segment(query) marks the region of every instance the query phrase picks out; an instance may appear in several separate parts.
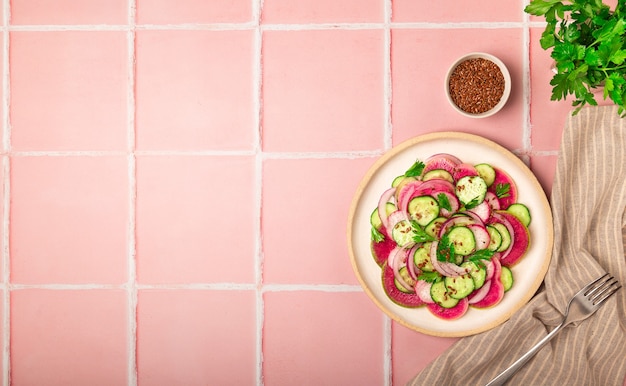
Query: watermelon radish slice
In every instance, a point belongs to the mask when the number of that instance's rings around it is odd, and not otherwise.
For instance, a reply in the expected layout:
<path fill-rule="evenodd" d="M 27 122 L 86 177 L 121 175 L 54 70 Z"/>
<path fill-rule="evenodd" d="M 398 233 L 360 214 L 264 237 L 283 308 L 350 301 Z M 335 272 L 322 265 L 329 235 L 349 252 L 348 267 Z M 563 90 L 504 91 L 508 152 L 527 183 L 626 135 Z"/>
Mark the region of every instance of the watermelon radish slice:
<path fill-rule="evenodd" d="M 512 242 L 507 254 L 502 256 L 500 262 L 505 266 L 509 267 L 517 263 L 521 257 L 523 257 L 530 247 L 530 237 L 528 229 L 517 217 L 507 212 L 499 211 L 494 214 L 494 216 L 502 216 L 511 225 L 513 232 Z"/>
<path fill-rule="evenodd" d="M 424 303 L 435 303 L 430 294 L 430 291 L 432 284 L 423 280 L 417 280 L 415 288 L 416 293 Z"/>
<path fill-rule="evenodd" d="M 477 176 L 479 175 L 476 169 L 473 165 L 465 163 L 462 163 L 457 165 L 454 171 L 453 176 L 454 180 L 457 181 L 464 177 L 469 176 Z"/>
<path fill-rule="evenodd" d="M 443 156 L 437 157 L 426 161 L 422 174 L 423 175 L 430 171 L 440 169 L 448 171 L 452 176 L 454 171 L 457 164 L 455 161 Z"/>
<path fill-rule="evenodd" d="M 386 229 L 383 227 L 377 230 L 383 235 L 383 240 L 379 242 L 372 240 L 370 247 L 372 255 L 377 265 L 381 267 L 387 260 L 392 250 L 397 246 L 395 242 L 388 235 Z"/>
<path fill-rule="evenodd" d="M 483 300 L 489 292 L 489 291 L 491 287 L 491 280 L 487 280 L 483 285 L 483 286 L 476 290 L 471 293 L 468 297 L 469 304 L 472 305 L 479 302 Z"/>
<path fill-rule="evenodd" d="M 496 259 L 492 259 L 494 266 L 494 272 L 493 276 L 490 281 L 490 286 L 489 290 L 482 300 L 479 301 L 472 304 L 473 307 L 480 308 L 484 308 L 491 307 L 497 304 L 501 301 L 504 296 L 504 286 L 501 281 L 500 277 L 501 273 L 501 267 L 500 262 Z"/>
<path fill-rule="evenodd" d="M 490 245 L 491 239 L 486 227 L 480 224 L 470 224 L 466 226 L 472 231 L 476 242 L 476 250 L 486 249 Z"/>
<path fill-rule="evenodd" d="M 403 292 L 396 287 L 393 269 L 386 264 L 384 264 L 382 268 L 382 282 L 384 290 L 388 297 L 395 303 L 401 306 L 406 307 L 413 308 L 421 306 L 425 304 L 416 293 L 407 293 Z"/>
<path fill-rule="evenodd" d="M 516 202 L 518 197 L 518 192 L 515 183 L 511 177 L 504 171 L 494 166 L 495 178 L 493 184 L 487 190 L 495 194 L 497 187 L 506 184 L 510 185 L 509 186 L 508 196 L 498 198 L 500 209 L 506 209 L 512 204 Z"/>
<path fill-rule="evenodd" d="M 490 207 L 492 211 L 501 209 L 500 204 L 500 202 L 494 191 L 490 191 L 488 190 L 485 196 L 485 202 L 487 202 Z"/>
<path fill-rule="evenodd" d="M 446 308 L 442 307 L 436 303 L 427 303 L 426 305 L 430 312 L 434 315 L 442 319 L 449 320 L 454 320 L 459 318 L 463 316 L 467 311 L 469 307 L 469 302 L 467 298 L 462 298 L 457 304 L 457 305 L 451 308 Z"/>

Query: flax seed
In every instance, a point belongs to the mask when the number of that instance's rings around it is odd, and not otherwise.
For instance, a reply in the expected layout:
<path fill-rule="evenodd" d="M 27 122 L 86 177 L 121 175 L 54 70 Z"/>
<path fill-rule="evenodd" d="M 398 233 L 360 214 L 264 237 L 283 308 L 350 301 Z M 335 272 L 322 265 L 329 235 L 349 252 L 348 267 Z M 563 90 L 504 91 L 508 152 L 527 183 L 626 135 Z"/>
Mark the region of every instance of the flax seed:
<path fill-rule="evenodd" d="M 482 58 L 475 58 L 463 61 L 455 68 L 450 76 L 449 85 L 449 89 L 450 95 L 454 103 L 462 110 L 471 114 L 478 114 L 486 112 L 490 110 L 498 104 L 504 92 L 505 86 L 504 76 L 498 66 L 492 61 Z"/>

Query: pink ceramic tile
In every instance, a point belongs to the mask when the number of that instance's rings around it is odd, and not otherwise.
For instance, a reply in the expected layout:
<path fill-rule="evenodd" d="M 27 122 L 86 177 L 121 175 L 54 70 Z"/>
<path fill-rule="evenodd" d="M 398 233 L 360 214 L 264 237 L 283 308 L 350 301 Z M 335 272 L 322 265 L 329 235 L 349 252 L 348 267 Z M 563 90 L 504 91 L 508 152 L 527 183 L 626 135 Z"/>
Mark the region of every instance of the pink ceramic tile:
<path fill-rule="evenodd" d="M 4 224 L 5 211 L 4 204 L 4 198 L 5 190 L 8 190 L 9 186 L 9 180 L 5 181 L 5 177 L 7 177 L 5 167 L 8 167 L 9 163 L 9 157 L 5 156 L 0 157 L 0 220 Z M 4 278 L 4 263 L 5 253 L 1 252 L 5 250 L 4 232 L 4 228 L 3 224 L 0 228 L 0 278 Z M 9 214 L 10 210 L 5 213 Z"/>
<path fill-rule="evenodd" d="M 556 169 L 557 161 L 558 156 L 554 155 L 536 155 L 532 156 L 531 163 L 531 169 L 539 181 L 543 188 L 548 198 L 550 198 L 554 178 Z"/>
<path fill-rule="evenodd" d="M 129 9 L 127 0 L 20 0 L 11 2 L 11 23 L 15 25 L 34 24 L 58 24 L 62 25 L 73 24 L 127 24 Z"/>
<path fill-rule="evenodd" d="M 120 31 L 68 31 L 48 32 L 11 32 L 11 39 L 11 136 L 13 150 L 122 150 L 126 148 L 127 136 L 127 91 L 128 84 L 126 34 Z"/>
<path fill-rule="evenodd" d="M 383 364 L 383 315 L 364 293 L 344 293 L 296 291 L 294 292 L 268 292 L 264 294 L 265 304 L 263 353 L 263 368 L 264 384 L 268 386 L 291 385 L 384 385 Z"/>
<path fill-rule="evenodd" d="M 251 385 L 255 383 L 256 375 L 255 296 L 254 292 L 185 290 L 144 290 L 139 292 L 138 301 L 138 327 L 137 352 L 138 384 L 143 386 L 156 385 Z"/>
<path fill-rule="evenodd" d="M 10 236 L 11 274 L 13 282 L 30 284 L 49 283 L 123 283 L 126 279 L 129 203 L 127 162 L 125 157 L 102 156 L 98 157 L 43 157 L 13 157 L 11 165 L 11 219 Z"/>
<path fill-rule="evenodd" d="M 259 213 L 255 210 L 254 157 L 151 156 L 139 156 L 137 162 L 137 209 L 136 213 L 137 235 L 137 265 L 139 282 L 145 283 L 254 282 L 255 230 L 254 225 Z"/>
<path fill-rule="evenodd" d="M 264 165 L 262 221 L 264 265 L 264 282 L 269 283 L 317 283 L 334 284 L 345 283 L 356 284 L 356 278 L 351 267 L 347 250 L 346 233 L 349 208 L 355 191 L 362 177 L 373 162 L 369 157 L 362 159 L 314 159 L 292 160 L 267 160 Z"/>
<path fill-rule="evenodd" d="M 446 131 L 462 131 L 481 135 L 493 140 L 510 149 L 521 148 L 523 128 L 523 107 L 525 102 L 523 97 L 522 34 L 520 29 L 452 29 L 448 30 L 428 29 L 394 29 L 392 33 L 392 79 L 393 93 L 392 120 L 394 131 L 394 145 L 411 137 L 429 132 Z M 484 51 L 499 57 L 507 66 L 511 74 L 512 82 L 511 95 L 505 108 L 492 117 L 479 119 L 469 118 L 459 115 L 450 105 L 445 96 L 445 76 L 450 65 L 461 56 L 474 51 Z M 429 52 L 425 61 L 424 52 Z"/>
<path fill-rule="evenodd" d="M 254 141 L 255 117 L 252 73 L 253 69 L 253 31 L 188 31 L 167 30 L 163 31 L 137 31 L 137 70 L 136 91 L 137 105 L 136 116 L 138 148 L 153 150 L 251 149 Z"/>
<path fill-rule="evenodd" d="M 419 333 L 394 322 L 392 325 L 392 355 L 393 365 L 392 369 L 393 385 L 404 385 L 447 349 L 449 347 L 459 339 L 453 338 L 449 338 L 435 337 Z"/>
<path fill-rule="evenodd" d="M 126 385 L 128 377 L 128 351 L 127 304 L 125 290 L 50 290 L 28 289 L 13 291 L 11 297 L 11 383 L 17 385 Z"/>
<path fill-rule="evenodd" d="M 189 23 L 224 23 L 243 22 L 250 21 L 252 17 L 252 2 L 249 0 L 213 0 L 209 1 L 203 0 L 137 0 L 137 22 L 140 24 L 166 24 Z"/>
<path fill-rule="evenodd" d="M 264 149 L 268 151 L 328 151 L 377 149 L 382 146 L 384 125 L 383 48 L 383 30 L 309 30 L 305 31 L 266 31 L 263 36 L 263 133 Z"/>
<path fill-rule="evenodd" d="M 495 22 L 522 21 L 524 1 L 519 0 L 503 2 L 499 0 L 465 0 L 461 6 L 456 0 L 441 0 L 429 2 L 427 6 L 422 2 L 411 0 L 392 0 L 393 22 L 439 22 L 443 23 L 456 22 Z"/>
<path fill-rule="evenodd" d="M 262 19 L 264 23 L 333 23 L 345 22 L 349 23 L 368 22 L 379 22 L 383 21 L 383 12 L 384 8 L 383 3 L 379 0 L 265 0 L 263 3 L 263 10 Z"/>

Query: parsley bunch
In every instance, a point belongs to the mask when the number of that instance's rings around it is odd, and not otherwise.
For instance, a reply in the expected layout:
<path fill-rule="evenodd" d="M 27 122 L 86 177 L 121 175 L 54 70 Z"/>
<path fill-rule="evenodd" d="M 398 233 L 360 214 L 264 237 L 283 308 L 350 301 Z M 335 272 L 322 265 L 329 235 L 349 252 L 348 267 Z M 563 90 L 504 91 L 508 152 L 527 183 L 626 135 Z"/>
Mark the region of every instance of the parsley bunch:
<path fill-rule="evenodd" d="M 598 105 L 592 92 L 595 88 L 604 87 L 603 99 L 609 98 L 619 107 L 618 111 L 621 116 L 626 115 L 626 0 L 619 0 L 614 11 L 600 0 L 532 0 L 524 9 L 527 14 L 544 17 L 547 23 L 540 40 L 541 47 L 545 50 L 552 49 L 551 56 L 555 61 L 557 72 L 549 83 L 553 86 L 551 100 L 561 100 L 573 94 L 574 116 L 584 105 Z"/>

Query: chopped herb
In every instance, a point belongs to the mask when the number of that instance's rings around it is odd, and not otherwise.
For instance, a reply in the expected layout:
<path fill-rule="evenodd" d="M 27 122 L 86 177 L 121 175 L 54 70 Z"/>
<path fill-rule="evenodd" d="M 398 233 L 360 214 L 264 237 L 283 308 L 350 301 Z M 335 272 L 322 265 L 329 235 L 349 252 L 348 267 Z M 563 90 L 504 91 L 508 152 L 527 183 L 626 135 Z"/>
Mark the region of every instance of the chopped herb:
<path fill-rule="evenodd" d="M 450 262 L 455 255 L 455 251 L 454 244 L 449 240 L 447 232 L 440 240 L 437 246 L 436 256 L 438 261 L 446 262 Z"/>
<path fill-rule="evenodd" d="M 447 196 L 443 193 L 439 193 L 437 196 L 437 200 L 441 208 L 445 209 L 446 210 L 451 211 L 452 209 L 450 202 Z"/>
<path fill-rule="evenodd" d="M 510 193 L 510 186 L 509 182 L 504 184 L 501 183 L 496 185 L 496 196 L 499 198 L 509 197 Z"/>
<path fill-rule="evenodd" d="M 376 242 L 382 242 L 384 239 L 385 238 L 383 234 L 379 232 L 376 228 L 372 227 L 371 230 L 371 239 Z"/>
<path fill-rule="evenodd" d="M 479 266 L 484 267 L 484 262 L 483 264 L 482 260 L 490 260 L 493 256 L 495 252 L 487 249 L 481 249 L 483 250 L 478 250 L 469 257 L 468 260 L 478 265 Z"/>
<path fill-rule="evenodd" d="M 413 177 L 420 176 L 422 173 L 425 166 L 425 164 L 418 160 L 403 174 L 407 177 Z"/>
<path fill-rule="evenodd" d="M 415 220 L 410 220 L 413 232 L 413 241 L 417 243 L 422 243 L 427 242 L 434 241 L 434 238 L 425 232 L 419 225 Z"/>
<path fill-rule="evenodd" d="M 465 207 L 465 209 L 470 209 L 474 208 L 479 205 L 482 201 L 479 200 L 479 197 L 476 197 L 469 202 L 464 205 Z"/>
<path fill-rule="evenodd" d="M 418 276 L 417 278 L 418 280 L 422 280 L 429 283 L 434 283 L 439 281 L 443 279 L 442 278 L 440 274 L 436 271 L 430 272 L 426 271 L 422 271 Z"/>

